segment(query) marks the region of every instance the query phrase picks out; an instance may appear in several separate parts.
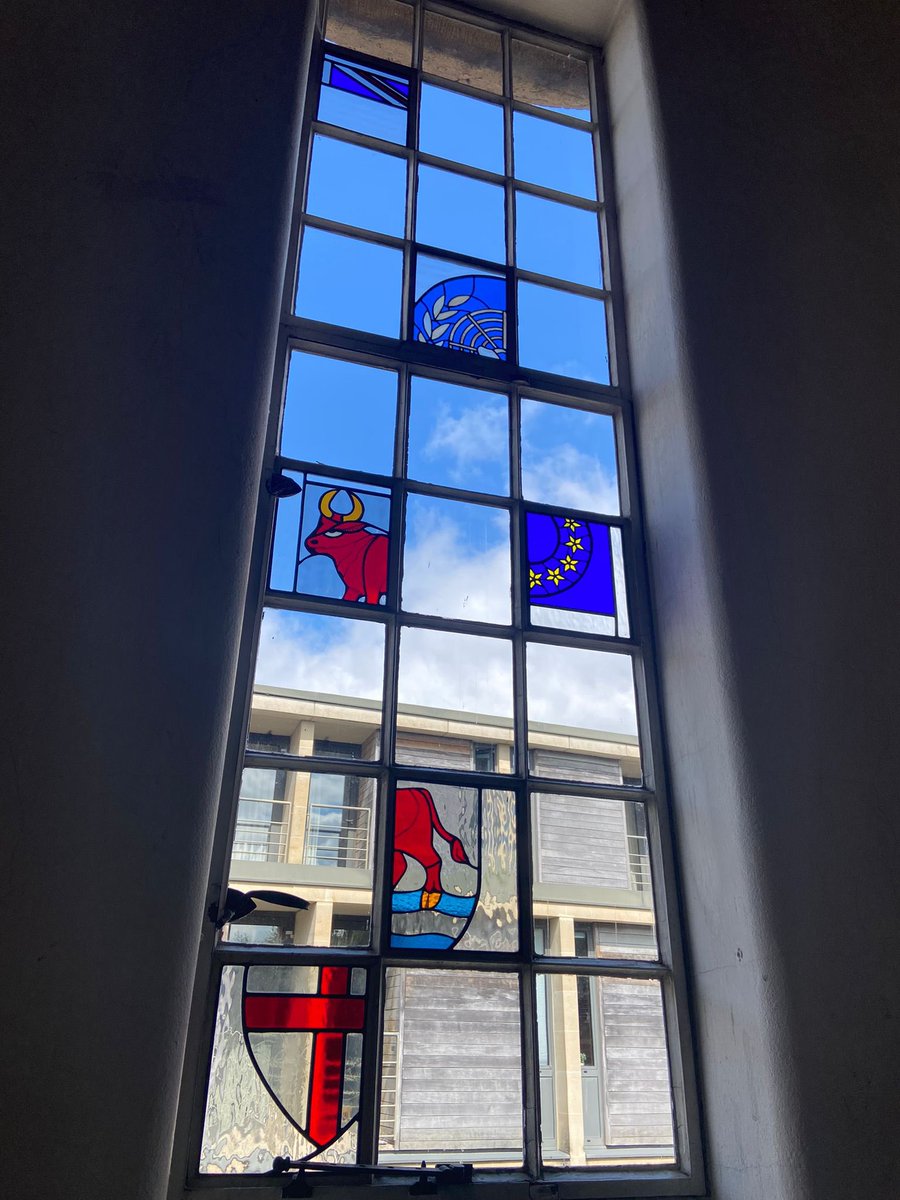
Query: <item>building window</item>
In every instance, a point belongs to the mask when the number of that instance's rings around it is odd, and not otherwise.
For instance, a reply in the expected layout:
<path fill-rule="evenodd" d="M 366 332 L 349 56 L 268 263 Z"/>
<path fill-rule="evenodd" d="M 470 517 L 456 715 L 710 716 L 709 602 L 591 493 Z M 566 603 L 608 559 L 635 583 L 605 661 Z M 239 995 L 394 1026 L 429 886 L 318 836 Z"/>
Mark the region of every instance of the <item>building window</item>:
<path fill-rule="evenodd" d="M 468 1162 L 484 1180 L 499 1170 L 614 1193 L 611 1172 L 654 1170 L 647 1191 L 684 1190 L 692 1151 L 680 965 L 666 914 L 674 911 L 658 758 L 633 471 L 634 456 L 622 337 L 617 324 L 600 71 L 595 52 L 427 0 L 327 0 L 313 56 L 291 266 L 285 296 L 263 517 L 266 565 L 230 884 L 275 884 L 307 906 L 277 923 L 273 898 L 260 896 L 253 927 L 291 930 L 262 946 L 237 919 L 225 927 L 213 955 L 209 1082 L 192 1138 L 200 1174 L 268 1172 L 275 1157 L 334 1166 Z"/>

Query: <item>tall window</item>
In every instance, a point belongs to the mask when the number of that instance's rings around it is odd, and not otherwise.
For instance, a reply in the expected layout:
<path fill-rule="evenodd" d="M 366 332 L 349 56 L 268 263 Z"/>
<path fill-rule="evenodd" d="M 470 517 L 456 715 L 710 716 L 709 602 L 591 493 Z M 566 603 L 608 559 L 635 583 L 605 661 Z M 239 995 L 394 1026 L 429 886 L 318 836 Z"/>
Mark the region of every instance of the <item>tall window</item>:
<path fill-rule="evenodd" d="M 594 53 L 443 5 L 403 0 L 328 0 L 313 61 L 261 524 L 267 557 L 230 884 L 243 890 L 272 884 L 307 904 L 295 912 L 259 896 L 252 922 L 226 925 L 212 958 L 209 1083 L 193 1142 L 200 1175 L 268 1172 L 276 1156 L 322 1164 L 470 1163 L 479 1172 L 516 1170 L 533 1179 L 559 1172 L 564 1187 L 615 1190 L 612 1174 L 631 1168 L 655 1194 L 687 1187 L 693 1111 L 686 1082 L 680 971 L 667 918 L 671 890 L 660 789 L 623 343 L 615 315 L 612 229 L 599 71 Z"/>

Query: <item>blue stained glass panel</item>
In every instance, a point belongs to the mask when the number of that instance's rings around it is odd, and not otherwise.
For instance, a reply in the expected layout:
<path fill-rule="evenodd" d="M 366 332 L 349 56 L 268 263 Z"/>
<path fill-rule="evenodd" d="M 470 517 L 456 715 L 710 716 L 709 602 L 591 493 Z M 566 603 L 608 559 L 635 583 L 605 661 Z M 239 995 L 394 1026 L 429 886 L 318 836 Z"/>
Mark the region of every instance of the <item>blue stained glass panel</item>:
<path fill-rule="evenodd" d="M 440 280 L 421 292 L 414 308 L 412 337 L 415 341 L 500 360 L 507 358 L 506 280 L 501 277 L 478 274 L 461 274 Z M 417 276 L 417 288 L 421 286 L 420 272 Z"/>
<path fill-rule="evenodd" d="M 502 106 L 425 83 L 422 88 L 419 124 L 419 149 L 423 152 L 500 174 L 504 172 L 504 142 L 503 111 Z"/>
<path fill-rule="evenodd" d="M 319 120 L 403 145 L 406 141 L 409 97 L 409 82 L 405 77 L 382 72 L 330 54 L 325 56 L 317 116 Z"/>
<path fill-rule="evenodd" d="M 526 512 L 528 588 L 530 605 L 587 613 L 614 616 L 616 611 L 612 553 L 609 526 L 566 515 Z"/>

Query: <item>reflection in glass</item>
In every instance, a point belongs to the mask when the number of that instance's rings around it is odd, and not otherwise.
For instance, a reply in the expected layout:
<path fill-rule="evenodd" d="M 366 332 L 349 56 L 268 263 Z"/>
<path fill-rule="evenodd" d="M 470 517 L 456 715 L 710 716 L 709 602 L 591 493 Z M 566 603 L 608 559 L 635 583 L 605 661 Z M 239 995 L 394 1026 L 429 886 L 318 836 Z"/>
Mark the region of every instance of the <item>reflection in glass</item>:
<path fill-rule="evenodd" d="M 387 336 L 398 337 L 400 328 L 400 304 L 403 255 L 401 250 L 322 230 L 308 227 L 303 232 L 295 312 L 299 316 Z"/>
<path fill-rule="evenodd" d="M 318 109 L 319 120 L 399 144 L 405 144 L 407 132 L 409 92 L 409 82 L 405 77 L 374 70 L 348 59 L 326 54 L 324 62 Z"/>
<path fill-rule="evenodd" d="M 573 1160 L 582 1162 L 667 1163 L 675 1159 L 671 1084 L 668 1064 L 661 987 L 657 980 L 556 974 L 542 977 L 552 1028 L 549 1040 L 552 1075 L 560 1080 L 573 1071 L 576 1050 L 568 1031 L 576 1030 L 581 1087 L 567 1090 L 568 1105 L 554 1114 L 556 1129 L 541 1128 L 544 1146 L 565 1145 Z"/>
<path fill-rule="evenodd" d="M 531 772 L 557 778 L 601 782 L 604 761 L 617 760 L 614 766 L 629 775 L 628 783 L 640 777 L 634 678 L 630 656 L 573 647 L 538 644 L 527 645 L 527 670 L 528 736 Z"/>
<path fill-rule="evenodd" d="M 386 998 L 382 1051 L 383 1060 L 378 1162 L 406 1161 L 435 1163 L 445 1155 L 461 1153 L 481 1164 L 516 1165 L 522 1162 L 522 1118 L 520 1005 L 517 976 L 512 973 L 388 968 L 386 979 Z"/>
<path fill-rule="evenodd" d="M 404 159 L 323 135 L 314 135 L 306 207 L 308 213 L 365 229 L 402 237 L 405 229 L 406 183 L 406 163 Z M 357 182 L 358 186 L 348 186 L 349 179 Z"/>
<path fill-rule="evenodd" d="M 556 374 L 608 384 L 610 375 L 606 328 L 605 306 L 602 300 L 532 283 L 520 282 L 518 286 L 518 338 L 520 362 L 524 365 Z"/>
<path fill-rule="evenodd" d="M 602 286 L 602 275 L 598 221 L 596 212 L 561 203 L 520 191 L 516 195 L 516 264 L 522 269 L 598 288 Z"/>
<path fill-rule="evenodd" d="M 365 1002 L 365 972 L 357 968 L 326 977 L 329 968 L 247 967 L 228 965 L 222 969 L 201 1150 L 200 1171 L 205 1174 L 265 1173 L 277 1155 L 314 1156 L 327 1147 L 330 1162 L 355 1162 L 362 1047 L 361 1019 Z M 245 972 L 250 972 L 245 997 Z"/>
<path fill-rule="evenodd" d="M 503 111 L 501 106 L 427 83 L 422 83 L 419 134 L 419 149 L 423 152 L 500 174 L 504 173 L 504 148 Z"/>
<path fill-rule="evenodd" d="M 399 949 L 452 949 L 514 951 L 517 947 L 517 916 L 514 796 L 510 792 L 446 785 L 401 783 L 396 790 L 392 866 L 392 945 Z"/>
<path fill-rule="evenodd" d="M 510 553 L 509 516 L 507 511 L 412 494 L 407 502 L 402 591 L 402 605 L 406 610 L 446 617 L 503 623 L 510 623 Z"/>
<path fill-rule="evenodd" d="M 406 627 L 401 633 L 398 687 L 400 705 L 443 710 L 435 715 L 438 734 L 447 732 L 446 717 L 459 719 L 457 736 L 474 738 L 484 742 L 509 742 L 512 716 L 512 659 L 510 643 L 502 639 L 486 638 L 451 632 Z M 429 745 L 412 743 L 400 761 L 427 764 L 431 761 Z M 422 714 L 423 720 L 415 723 L 418 729 L 426 730 L 428 714 Z M 505 769 L 498 760 L 497 769 Z"/>
<path fill-rule="evenodd" d="M 610 415 L 523 398 L 521 408 L 521 463 L 523 496 L 529 500 L 601 513 L 620 513 L 614 420 Z"/>
<path fill-rule="evenodd" d="M 389 475 L 392 469 L 397 390 L 397 372 L 295 350 L 291 352 L 281 433 L 280 452 L 284 456 Z"/>
<path fill-rule="evenodd" d="M 416 302 L 413 313 L 413 341 L 505 361 L 507 353 L 506 279 L 481 271 L 477 274 L 467 274 L 464 266 L 420 255 L 417 259 L 416 274 Z"/>
<path fill-rule="evenodd" d="M 516 100 L 586 120 L 590 120 L 590 106 L 587 63 L 571 54 L 563 54 L 529 42 L 512 39 L 513 96 Z"/>
<path fill-rule="evenodd" d="M 420 377 L 413 377 L 411 383 L 408 453 L 408 476 L 419 481 L 497 494 L 507 494 L 509 489 L 509 431 L 507 396 Z"/>
<path fill-rule="evenodd" d="M 453 172 L 422 165 L 419 169 L 416 217 L 416 241 L 471 256 L 503 263 L 506 257 L 504 199 L 504 191 L 502 187 Z"/>
<path fill-rule="evenodd" d="M 439 13 L 425 10 L 424 19 L 423 70 L 426 74 L 439 75 L 446 79 L 497 93 L 502 93 L 502 54 L 500 34 L 468 22 L 459 21 Z"/>
<path fill-rule="evenodd" d="M 328 41 L 350 49 L 406 65 L 411 63 L 413 25 L 413 10 L 411 6 L 394 0 L 329 0 L 325 34 Z"/>
<path fill-rule="evenodd" d="M 574 128 L 517 111 L 514 115 L 514 158 L 516 178 L 588 199 L 597 198 L 592 134 L 588 131 Z"/>
<path fill-rule="evenodd" d="M 282 749 L 297 755 L 325 754 L 329 757 L 377 758 L 379 753 L 384 652 L 384 630 L 380 623 L 268 608 L 263 613 L 256 663 L 248 747 L 260 749 L 258 735 L 277 735 L 287 740 Z M 329 748 L 335 742 L 339 748 L 336 752 Z"/>

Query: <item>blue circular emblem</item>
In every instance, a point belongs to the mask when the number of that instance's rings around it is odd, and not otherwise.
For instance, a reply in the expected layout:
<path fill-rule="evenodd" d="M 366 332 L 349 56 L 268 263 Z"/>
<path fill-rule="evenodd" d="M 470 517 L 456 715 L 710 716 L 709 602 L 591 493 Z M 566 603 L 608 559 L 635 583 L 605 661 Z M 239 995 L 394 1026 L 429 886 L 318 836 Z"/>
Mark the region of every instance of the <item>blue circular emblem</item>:
<path fill-rule="evenodd" d="M 413 315 L 413 337 L 415 341 L 502 360 L 506 360 L 506 279 L 489 276 L 469 275 L 445 280 L 428 289 L 416 302 Z"/>
<path fill-rule="evenodd" d="M 534 601 L 557 596 L 567 591 L 581 581 L 590 563 L 593 547 L 593 539 L 588 523 L 558 516 L 528 512 L 527 517 L 529 583 L 530 599 Z"/>

